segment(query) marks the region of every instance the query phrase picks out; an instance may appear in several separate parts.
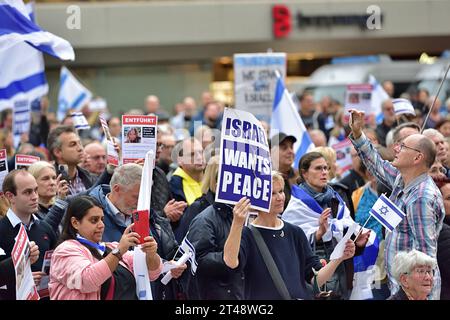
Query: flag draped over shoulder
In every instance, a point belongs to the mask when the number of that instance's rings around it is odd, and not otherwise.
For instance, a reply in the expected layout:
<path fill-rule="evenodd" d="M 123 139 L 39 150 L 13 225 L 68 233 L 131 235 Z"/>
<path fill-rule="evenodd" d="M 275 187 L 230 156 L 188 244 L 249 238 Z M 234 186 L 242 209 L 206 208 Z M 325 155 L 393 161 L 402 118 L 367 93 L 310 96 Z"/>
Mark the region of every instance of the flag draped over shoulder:
<path fill-rule="evenodd" d="M 277 82 L 273 108 L 271 122 L 271 137 L 280 132 L 296 137 L 297 140 L 294 145 L 295 158 L 293 164 L 298 164 L 298 162 L 303 155 L 315 147 L 312 142 L 296 107 L 289 93 L 285 87 L 282 79 L 278 77 Z"/>
<path fill-rule="evenodd" d="M 68 110 L 80 110 L 84 105 L 90 101 L 92 97 L 92 93 L 76 79 L 76 78 L 66 67 L 62 67 L 60 74 L 60 87 L 58 97 L 58 108 L 57 117 L 59 121 L 63 120 Z"/>
<path fill-rule="evenodd" d="M 27 14 L 23 1 L 19 0 L 0 0 L 0 53 L 13 47 L 19 43 L 25 43 L 39 50 L 62 60 L 75 60 L 74 50 L 69 42 L 53 34 L 43 30 L 31 20 Z"/>
<path fill-rule="evenodd" d="M 294 185 L 292 187 L 291 199 L 287 207 L 282 216 L 282 219 L 290 223 L 301 227 L 308 239 L 312 239 L 319 226 L 319 219 L 321 214 L 324 209 L 309 195 L 298 186 Z M 370 299 L 372 296 L 370 285 L 374 276 L 374 268 L 378 254 L 378 240 L 374 231 L 371 231 L 369 240 L 362 254 L 359 256 L 354 257 L 354 281 L 352 295 L 354 299 Z M 334 194 L 339 201 L 338 212 L 335 218 L 329 218 L 329 227 L 326 233 L 322 236 L 323 241 L 329 241 L 333 238 L 340 242 L 344 234 L 344 229 L 356 224 L 351 217 L 349 211 L 341 197 L 336 193 Z M 364 228 L 364 232 L 370 230 Z"/>
<path fill-rule="evenodd" d="M 283 220 L 302 228 L 309 240 L 319 227 L 319 219 L 321 214 L 324 209 L 309 195 L 298 186 L 293 184 L 292 188 L 291 199 L 287 207 L 282 216 Z M 335 192 L 335 196 L 339 201 L 338 212 L 335 218 L 329 218 L 329 224 L 330 226 L 322 238 L 325 241 L 329 241 L 334 237 L 338 242 L 343 236 L 344 227 L 347 228 L 355 223 L 351 217 L 349 211 L 341 197 Z"/>

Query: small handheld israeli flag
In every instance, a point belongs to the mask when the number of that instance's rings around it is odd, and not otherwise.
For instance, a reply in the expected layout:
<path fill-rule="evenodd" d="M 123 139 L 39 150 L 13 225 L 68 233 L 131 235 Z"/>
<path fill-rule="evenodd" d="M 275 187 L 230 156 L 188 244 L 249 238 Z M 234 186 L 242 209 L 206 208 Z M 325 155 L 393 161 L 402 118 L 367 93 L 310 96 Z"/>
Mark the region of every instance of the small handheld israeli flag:
<path fill-rule="evenodd" d="M 187 238 L 187 236 L 185 236 L 179 248 L 179 250 L 182 254 L 186 253 L 190 253 L 188 260 L 190 263 L 191 268 L 191 272 L 194 276 L 195 275 L 197 268 L 198 265 L 196 261 L 195 255 L 196 255 L 194 246 L 193 246 Z"/>
<path fill-rule="evenodd" d="M 83 114 L 82 112 L 75 112 L 71 114 L 71 116 L 73 120 L 74 126 L 77 130 L 90 129 L 90 126 L 87 120 Z"/>
<path fill-rule="evenodd" d="M 390 200 L 385 196 L 381 195 L 372 208 L 369 213 L 387 229 L 392 232 L 396 227 L 403 219 L 406 215 Z"/>
<path fill-rule="evenodd" d="M 414 108 L 409 100 L 401 98 L 397 98 L 399 99 L 393 99 L 392 101 L 394 108 L 394 110 L 396 115 L 407 114 L 416 116 Z"/>

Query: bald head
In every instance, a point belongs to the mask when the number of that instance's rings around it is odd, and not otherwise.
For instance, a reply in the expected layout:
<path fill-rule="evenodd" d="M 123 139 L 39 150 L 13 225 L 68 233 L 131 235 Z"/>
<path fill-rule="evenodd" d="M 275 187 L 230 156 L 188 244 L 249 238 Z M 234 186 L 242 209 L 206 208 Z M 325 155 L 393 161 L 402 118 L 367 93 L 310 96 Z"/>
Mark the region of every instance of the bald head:
<path fill-rule="evenodd" d="M 93 142 L 85 146 L 84 149 L 85 152 L 88 156 L 88 160 L 86 161 L 85 168 L 90 172 L 99 175 L 104 171 L 107 163 L 107 157 L 105 148 L 101 144 L 97 142 Z"/>
<path fill-rule="evenodd" d="M 429 170 L 435 161 L 436 155 L 436 150 L 434 142 L 429 138 L 421 134 L 413 134 L 405 139 L 405 144 L 413 146 L 421 152 L 424 156 L 424 163 Z"/>
<path fill-rule="evenodd" d="M 160 106 L 160 102 L 158 97 L 154 95 L 149 95 L 146 99 L 146 109 L 148 113 L 156 113 L 158 110 Z"/>

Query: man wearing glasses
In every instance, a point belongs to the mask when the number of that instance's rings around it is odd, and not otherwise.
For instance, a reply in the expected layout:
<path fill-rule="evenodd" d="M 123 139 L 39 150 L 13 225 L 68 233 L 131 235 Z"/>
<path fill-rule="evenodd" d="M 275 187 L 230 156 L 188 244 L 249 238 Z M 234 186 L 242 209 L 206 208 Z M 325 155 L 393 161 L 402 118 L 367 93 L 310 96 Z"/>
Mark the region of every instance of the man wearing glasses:
<path fill-rule="evenodd" d="M 385 256 L 386 269 L 389 279 L 391 294 L 395 294 L 399 289 L 399 285 L 393 276 L 393 260 L 396 254 L 401 251 L 408 251 L 415 249 L 436 259 L 437 241 L 442 225 L 445 214 L 442 197 L 428 172 L 436 157 L 436 149 L 434 143 L 428 138 L 420 134 L 414 134 L 407 137 L 394 147 L 395 156 L 392 163 L 383 160 L 363 133 L 364 123 L 364 113 L 356 110 L 351 110 L 350 126 L 352 131 L 349 137 L 363 162 L 371 173 L 381 183 L 392 189 L 390 199 L 407 215 L 394 230 L 386 233 Z M 436 265 L 434 280 L 434 286 L 429 299 L 439 299 L 441 282 L 439 270 Z"/>

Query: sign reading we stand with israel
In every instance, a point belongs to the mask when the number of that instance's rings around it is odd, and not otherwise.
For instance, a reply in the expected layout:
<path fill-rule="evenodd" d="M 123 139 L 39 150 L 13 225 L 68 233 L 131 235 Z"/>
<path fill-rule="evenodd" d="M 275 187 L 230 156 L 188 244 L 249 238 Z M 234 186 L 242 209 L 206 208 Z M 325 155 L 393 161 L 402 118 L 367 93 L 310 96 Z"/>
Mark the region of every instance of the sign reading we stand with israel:
<path fill-rule="evenodd" d="M 250 199 L 252 208 L 263 211 L 268 212 L 270 207 L 272 188 L 272 184 L 271 175 L 272 167 L 269 148 L 266 133 L 260 122 L 251 114 L 245 111 L 226 108 L 223 116 L 218 181 L 218 187 L 216 193 L 216 201 L 228 204 L 235 204 L 244 196 Z"/>

